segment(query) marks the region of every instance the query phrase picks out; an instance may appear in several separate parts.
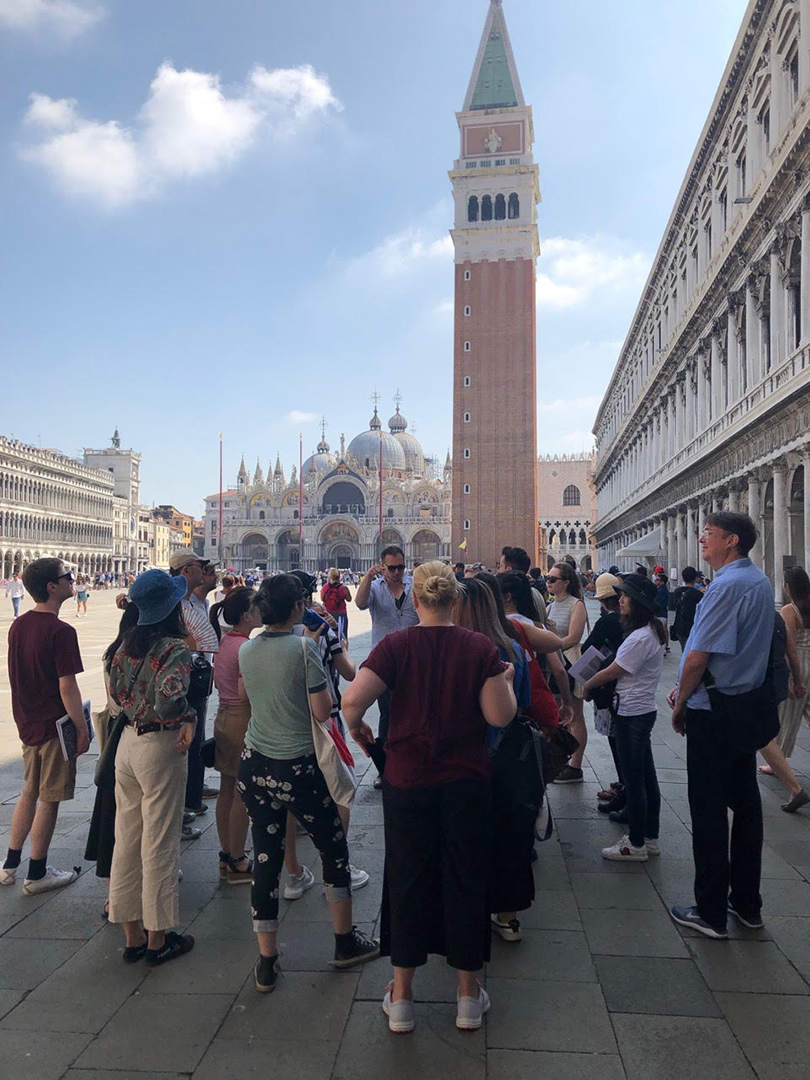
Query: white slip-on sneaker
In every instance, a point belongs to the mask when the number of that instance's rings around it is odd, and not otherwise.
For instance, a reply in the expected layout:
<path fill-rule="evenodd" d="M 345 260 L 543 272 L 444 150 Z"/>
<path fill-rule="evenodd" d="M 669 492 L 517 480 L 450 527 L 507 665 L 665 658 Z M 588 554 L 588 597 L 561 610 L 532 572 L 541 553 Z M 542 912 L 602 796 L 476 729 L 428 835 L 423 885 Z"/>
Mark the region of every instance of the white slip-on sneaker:
<path fill-rule="evenodd" d="M 491 915 L 491 928 L 504 940 L 510 942 L 516 942 L 522 940 L 522 932 L 520 923 L 517 918 L 510 920 L 506 923 L 502 922 L 497 914 Z"/>
<path fill-rule="evenodd" d="M 477 999 L 465 996 L 457 997 L 457 1009 L 456 1026 L 458 1030 L 471 1031 L 479 1030 L 482 1025 L 484 1014 L 489 1011 L 491 1002 L 489 996 L 485 990 L 479 986 L 479 995 Z"/>
<path fill-rule="evenodd" d="M 647 861 L 648 857 L 648 853 L 645 844 L 639 847 L 635 847 L 631 844 L 628 836 L 624 836 L 616 844 L 603 848 L 601 853 L 603 858 L 614 861 Z"/>
<path fill-rule="evenodd" d="M 302 865 L 302 873 L 298 876 L 288 876 L 286 884 L 284 888 L 284 898 L 288 900 L 296 900 L 301 898 L 305 892 L 313 886 L 315 882 L 314 874 L 304 865 Z"/>
<path fill-rule="evenodd" d="M 648 856 L 660 856 L 661 852 L 659 841 L 656 837 L 656 839 L 645 838 L 645 845 Z"/>
<path fill-rule="evenodd" d="M 408 999 L 401 999 L 392 1003 L 391 996 L 393 981 L 387 985 L 382 1004 L 383 1011 L 388 1018 L 389 1030 L 393 1033 L 409 1033 L 414 1030 L 415 1025 L 413 1001 Z"/>
<path fill-rule="evenodd" d="M 10 886 L 15 883 L 16 873 L 16 868 L 8 868 L 0 867 L 0 886 Z"/>
<path fill-rule="evenodd" d="M 26 878 L 23 884 L 23 894 L 32 895 L 65 887 L 77 879 L 78 875 L 77 870 L 62 871 L 48 865 L 44 878 L 34 880 Z"/>
<path fill-rule="evenodd" d="M 361 869 L 357 868 L 350 864 L 348 868 L 350 873 L 351 881 L 351 891 L 356 891 L 367 885 L 370 879 L 368 873 Z"/>

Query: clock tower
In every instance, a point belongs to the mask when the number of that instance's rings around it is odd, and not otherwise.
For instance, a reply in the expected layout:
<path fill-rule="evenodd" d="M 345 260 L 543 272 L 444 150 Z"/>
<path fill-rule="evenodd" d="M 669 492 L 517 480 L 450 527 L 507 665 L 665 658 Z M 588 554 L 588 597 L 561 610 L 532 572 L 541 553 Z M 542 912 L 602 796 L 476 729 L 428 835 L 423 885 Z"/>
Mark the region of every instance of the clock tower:
<path fill-rule="evenodd" d="M 463 108 L 457 117 L 460 134 L 460 155 L 450 172 L 455 206 L 455 225 L 451 232 L 455 253 L 455 294 L 453 428 L 453 554 L 467 540 L 464 559 L 496 567 L 503 545 L 524 547 L 536 566 L 538 554 L 535 263 L 540 251 L 535 217 L 540 197 L 537 168 L 532 155 L 533 131 L 531 106 L 525 105 L 500 0 L 491 1 Z"/>

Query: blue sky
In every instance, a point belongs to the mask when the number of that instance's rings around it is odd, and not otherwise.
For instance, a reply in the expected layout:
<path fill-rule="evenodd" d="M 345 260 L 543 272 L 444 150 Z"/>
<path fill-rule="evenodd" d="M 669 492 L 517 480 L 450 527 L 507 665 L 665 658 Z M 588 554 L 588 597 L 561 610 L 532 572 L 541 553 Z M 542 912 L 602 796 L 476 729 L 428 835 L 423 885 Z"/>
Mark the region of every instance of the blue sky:
<path fill-rule="evenodd" d="M 443 458 L 451 438 L 452 296 L 451 200 L 447 172 L 459 150 L 454 110 L 460 109 L 487 11 L 487 0 L 295 0 L 0 0 L 0 177 L 4 301 L 0 319 L 0 356 L 5 376 L 0 431 L 75 455 L 82 446 L 104 446 L 117 424 L 124 444 L 141 450 L 144 501 L 171 503 L 199 515 L 203 497 L 217 488 L 219 430 L 224 433 L 226 479 L 234 477 L 242 451 L 252 473 L 258 455 L 264 469 L 279 449 L 288 474 L 303 430 L 306 454 L 319 439 L 317 418 L 326 415 L 331 445 L 366 428 L 375 386 L 386 418 L 396 389 L 424 447 Z M 626 0 L 572 4 L 505 0 L 504 7 L 525 96 L 534 109 L 535 148 L 543 200 L 539 210 L 538 349 L 540 452 L 586 450 L 596 409 L 746 8 L 744 0 Z"/>

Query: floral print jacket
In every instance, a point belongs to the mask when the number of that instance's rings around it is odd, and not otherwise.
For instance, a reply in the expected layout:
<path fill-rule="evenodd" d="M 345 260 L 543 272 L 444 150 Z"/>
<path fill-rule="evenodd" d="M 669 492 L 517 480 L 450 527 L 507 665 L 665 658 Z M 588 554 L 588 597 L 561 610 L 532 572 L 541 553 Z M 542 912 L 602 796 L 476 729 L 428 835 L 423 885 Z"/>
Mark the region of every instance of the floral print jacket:
<path fill-rule="evenodd" d="M 196 720 L 196 713 L 187 701 L 191 664 L 191 654 L 184 642 L 176 638 L 163 638 L 154 642 L 144 661 L 130 657 L 120 646 L 113 659 L 110 674 L 110 687 L 112 699 L 126 712 L 128 718 L 136 724 L 155 722 L 168 724 Z"/>

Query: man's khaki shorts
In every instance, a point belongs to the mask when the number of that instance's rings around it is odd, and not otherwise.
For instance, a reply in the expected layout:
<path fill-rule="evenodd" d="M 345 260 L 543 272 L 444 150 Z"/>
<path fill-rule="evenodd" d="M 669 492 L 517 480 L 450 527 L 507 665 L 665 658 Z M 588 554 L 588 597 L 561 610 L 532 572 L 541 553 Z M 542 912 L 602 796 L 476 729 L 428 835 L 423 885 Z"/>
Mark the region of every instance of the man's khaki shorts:
<path fill-rule="evenodd" d="M 37 746 L 23 746 L 24 776 L 24 785 L 23 794 L 47 802 L 58 802 L 71 800 L 74 796 L 76 773 L 76 760 L 65 762 L 58 737 Z"/>

